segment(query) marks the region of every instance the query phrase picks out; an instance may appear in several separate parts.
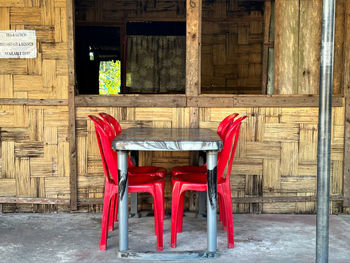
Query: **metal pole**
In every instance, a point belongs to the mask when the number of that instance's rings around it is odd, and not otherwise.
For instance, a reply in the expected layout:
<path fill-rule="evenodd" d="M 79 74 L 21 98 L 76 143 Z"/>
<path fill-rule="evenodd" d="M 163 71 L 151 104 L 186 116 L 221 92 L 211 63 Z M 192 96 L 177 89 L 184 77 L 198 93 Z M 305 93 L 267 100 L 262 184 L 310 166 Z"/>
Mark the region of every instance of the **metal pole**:
<path fill-rule="evenodd" d="M 118 182 L 119 206 L 118 210 L 119 216 L 119 251 L 124 251 L 124 252 L 128 250 L 128 153 L 125 151 L 118 151 Z"/>
<path fill-rule="evenodd" d="M 318 137 L 317 173 L 317 213 L 316 236 L 316 262 L 321 263 L 328 262 L 329 242 L 329 207 L 330 175 L 330 159 L 331 147 L 330 149 L 331 131 L 332 101 L 333 62 L 334 44 L 334 29 L 335 7 L 335 0 L 323 0 L 322 27 L 321 58 L 320 67 L 319 110 Z"/>
<path fill-rule="evenodd" d="M 216 205 L 217 199 L 217 151 L 208 151 L 207 154 L 207 212 L 207 220 L 208 242 L 208 253 L 215 253 L 217 246 L 217 224 L 216 220 L 217 204 Z"/>

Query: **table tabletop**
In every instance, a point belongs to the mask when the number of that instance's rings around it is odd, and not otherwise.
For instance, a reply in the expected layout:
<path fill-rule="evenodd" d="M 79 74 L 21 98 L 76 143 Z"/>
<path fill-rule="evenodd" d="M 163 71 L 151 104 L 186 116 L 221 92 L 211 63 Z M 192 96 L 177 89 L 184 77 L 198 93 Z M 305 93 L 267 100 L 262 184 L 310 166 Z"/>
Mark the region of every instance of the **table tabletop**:
<path fill-rule="evenodd" d="M 128 150 L 158 151 L 220 151 L 223 146 L 222 141 L 215 131 L 205 128 L 130 128 L 122 131 L 112 142 L 112 148 L 115 150 Z"/>

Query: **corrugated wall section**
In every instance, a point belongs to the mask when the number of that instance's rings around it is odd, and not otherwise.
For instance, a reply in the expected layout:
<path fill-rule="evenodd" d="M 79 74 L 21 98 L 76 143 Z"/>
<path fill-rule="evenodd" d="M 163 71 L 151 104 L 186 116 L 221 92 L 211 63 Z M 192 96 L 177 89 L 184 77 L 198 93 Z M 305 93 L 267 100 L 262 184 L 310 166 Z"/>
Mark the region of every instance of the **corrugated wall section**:
<path fill-rule="evenodd" d="M 66 0 L 44 0 L 30 1 L 10 0 L 8 1 L 0 1 L 0 30 L 21 30 L 25 29 L 36 30 L 37 44 L 37 58 L 31 59 L 0 59 L 0 98 L 9 105 L 0 105 L 0 196 L 63 198 L 70 199 L 69 178 L 68 108 L 67 104 L 68 90 L 67 35 Z M 17 211 L 33 210 L 33 206 L 20 206 Z M 39 105 L 24 105 L 26 99 L 41 99 L 31 103 Z M 4 211 L 16 209 L 14 205 L 3 206 Z M 44 105 L 56 104 L 56 106 L 39 106 Z M 66 106 L 57 106 L 61 104 Z"/>
<path fill-rule="evenodd" d="M 232 197 L 287 197 L 316 196 L 317 156 L 317 134 L 318 108 L 207 108 L 201 108 L 200 113 L 200 127 L 209 128 L 216 130 L 218 124 L 224 117 L 234 112 L 249 116 L 242 125 L 240 139 L 231 176 Z M 103 190 L 103 171 L 95 136 L 94 128 L 87 116 L 91 114 L 97 114 L 102 111 L 107 112 L 117 117 L 123 128 L 138 126 L 145 127 L 189 127 L 188 109 L 178 108 L 78 108 L 77 112 L 78 130 L 77 138 L 78 156 L 78 188 L 79 198 L 85 201 L 89 198 L 101 198 Z M 344 107 L 333 107 L 332 140 L 331 195 L 338 196 L 342 195 L 344 135 Z M 283 202 L 244 204 L 233 203 L 235 213 L 315 213 L 315 202 L 297 202 L 288 200 Z M 143 152 L 140 156 L 140 164 L 157 165 L 162 166 L 168 169 L 177 165 L 184 165 L 189 163 L 189 154 L 180 152 L 155 152 L 151 153 Z M 342 212 L 342 201 L 331 201 L 332 214 Z M 149 209 L 152 202 L 151 198 L 144 194 L 139 200 L 144 200 L 143 209 Z M 166 208 L 170 209 L 171 191 L 169 179 L 166 188 L 167 203 Z"/>

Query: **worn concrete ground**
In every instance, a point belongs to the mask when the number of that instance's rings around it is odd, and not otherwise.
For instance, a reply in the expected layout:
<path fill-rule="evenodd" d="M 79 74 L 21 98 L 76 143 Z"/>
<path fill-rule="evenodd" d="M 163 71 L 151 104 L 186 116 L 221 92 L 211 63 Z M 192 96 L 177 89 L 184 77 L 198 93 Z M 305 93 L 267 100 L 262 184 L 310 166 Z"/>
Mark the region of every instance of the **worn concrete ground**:
<path fill-rule="evenodd" d="M 116 254 L 118 243 L 118 227 L 109 235 L 107 251 L 99 251 L 99 245 L 101 218 L 101 214 L 86 214 L 80 213 L 72 214 L 60 213 L 58 214 L 0 214 L 0 262 L 14 263 L 19 262 L 37 263 L 42 262 L 141 262 L 144 260 L 117 259 Z M 315 233 L 316 215 L 274 215 L 234 214 L 235 230 L 235 249 L 226 249 L 226 236 L 220 225 L 218 229 L 218 248 L 220 256 L 214 259 L 198 260 L 194 262 L 313 262 L 315 262 Z M 164 251 L 205 250 L 206 246 L 206 219 L 187 216 L 184 220 L 183 233 L 178 234 L 178 247 L 174 249 L 170 248 L 170 218 L 166 218 L 164 225 Z M 330 241 L 329 262 L 350 262 L 350 215 L 330 216 Z M 131 250 L 142 251 L 155 251 L 156 245 L 156 239 L 154 233 L 153 217 L 129 218 L 129 242 Z"/>

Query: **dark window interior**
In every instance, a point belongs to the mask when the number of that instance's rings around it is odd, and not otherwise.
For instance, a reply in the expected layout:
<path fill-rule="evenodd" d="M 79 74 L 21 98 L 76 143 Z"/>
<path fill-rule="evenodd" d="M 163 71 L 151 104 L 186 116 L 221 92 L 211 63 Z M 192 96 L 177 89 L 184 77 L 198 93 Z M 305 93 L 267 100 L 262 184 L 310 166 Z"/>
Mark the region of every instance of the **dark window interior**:
<path fill-rule="evenodd" d="M 184 22 L 128 22 L 126 25 L 126 29 L 127 35 L 147 35 L 168 36 L 185 36 L 186 30 L 186 23 Z"/>
<path fill-rule="evenodd" d="M 86 26 L 77 26 L 76 29 L 75 47 L 76 61 L 77 86 L 79 94 L 99 94 L 99 67 L 101 61 L 117 60 L 121 60 L 120 43 L 120 27 Z"/>

